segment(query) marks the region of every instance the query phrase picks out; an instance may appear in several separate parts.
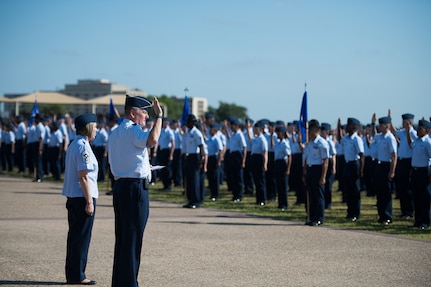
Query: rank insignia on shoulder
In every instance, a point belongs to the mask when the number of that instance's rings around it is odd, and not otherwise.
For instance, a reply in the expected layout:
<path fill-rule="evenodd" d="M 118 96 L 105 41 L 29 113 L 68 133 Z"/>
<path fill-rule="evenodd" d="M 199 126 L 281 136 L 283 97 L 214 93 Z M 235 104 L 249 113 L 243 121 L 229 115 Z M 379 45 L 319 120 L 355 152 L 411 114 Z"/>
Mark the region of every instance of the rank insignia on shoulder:
<path fill-rule="evenodd" d="M 88 152 L 89 151 L 84 151 L 82 154 L 82 158 L 84 162 L 84 163 L 88 164 L 90 160 L 90 156 Z"/>

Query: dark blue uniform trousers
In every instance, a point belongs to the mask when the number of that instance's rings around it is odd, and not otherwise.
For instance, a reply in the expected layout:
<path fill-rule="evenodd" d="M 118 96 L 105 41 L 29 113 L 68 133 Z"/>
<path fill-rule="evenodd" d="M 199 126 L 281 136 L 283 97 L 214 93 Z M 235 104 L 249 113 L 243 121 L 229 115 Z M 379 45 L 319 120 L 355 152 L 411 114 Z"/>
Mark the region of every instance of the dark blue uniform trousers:
<path fill-rule="evenodd" d="M 166 189 L 171 189 L 172 175 L 172 160 L 171 162 L 169 158 L 170 156 L 170 150 L 171 149 L 168 148 L 164 149 L 159 149 L 158 151 L 157 158 L 158 164 L 165 166 L 165 168 L 164 168 L 159 171 L 159 176 L 163 184 L 163 188 Z"/>
<path fill-rule="evenodd" d="M 410 187 L 410 175 L 412 171 L 411 162 L 411 158 L 406 158 L 402 159 L 398 159 L 395 173 L 396 187 L 397 193 L 400 200 L 400 206 L 402 215 L 407 216 L 413 216 L 414 212 L 414 200 L 413 193 Z"/>
<path fill-rule="evenodd" d="M 345 176 L 344 185 L 345 197 L 347 205 L 347 217 L 350 218 L 356 217 L 359 218 L 360 214 L 361 201 L 360 190 L 359 167 L 359 160 L 352 161 L 346 162 L 345 167 Z"/>
<path fill-rule="evenodd" d="M 112 286 L 122 287 L 127 286 L 133 287 L 138 285 L 137 279 L 139 270 L 142 244 L 145 227 L 149 216 L 149 203 L 148 190 L 144 188 L 145 183 L 145 179 L 118 179 L 115 183 L 113 193 L 113 201 L 115 216 L 115 235 L 116 235 L 112 281 Z"/>
<path fill-rule="evenodd" d="M 243 177 L 242 158 L 242 154 L 243 153 L 235 151 L 237 152 L 230 152 L 229 161 L 229 171 L 231 182 L 231 188 L 234 200 L 239 199 L 241 200 L 243 195 Z"/>
<path fill-rule="evenodd" d="M 414 192 L 415 212 L 415 226 L 430 226 L 430 206 L 431 192 L 429 186 L 429 182 L 428 167 L 423 167 L 421 168 L 413 168 L 411 180 L 412 184 L 412 188 Z"/>
<path fill-rule="evenodd" d="M 200 179 L 200 170 L 198 166 L 199 162 L 199 156 L 196 154 L 189 154 L 185 159 L 185 165 L 186 187 L 186 194 L 189 204 L 198 205 L 201 199 Z"/>
<path fill-rule="evenodd" d="M 85 212 L 86 201 L 84 197 L 79 197 L 75 198 L 67 198 L 66 207 L 68 211 L 68 221 L 69 229 L 67 239 L 67 249 L 65 269 L 66 277 L 67 282 L 77 283 L 85 279 L 86 279 L 85 271 L 87 262 L 88 252 L 91 239 L 92 229 L 94 221 L 94 217 L 96 212 L 96 199 L 93 198 L 94 210 L 93 216 L 89 216 Z"/>
<path fill-rule="evenodd" d="M 309 206 L 309 220 L 313 222 L 319 221 L 323 223 L 324 221 L 324 208 L 325 204 L 324 189 L 324 185 L 320 185 L 319 182 L 321 175 L 322 169 L 322 165 L 313 165 L 307 167 L 306 179 L 308 196 Z"/>
<path fill-rule="evenodd" d="M 267 196 L 265 173 L 263 170 L 263 158 L 262 154 L 253 154 L 251 155 L 253 178 L 256 188 L 256 204 L 265 203 Z"/>
<path fill-rule="evenodd" d="M 388 174 L 390 170 L 390 162 L 378 162 L 376 171 L 377 179 L 377 190 L 376 188 L 377 196 L 377 204 L 379 219 L 379 221 L 392 220 L 392 199 L 391 180 L 388 179 Z"/>
<path fill-rule="evenodd" d="M 216 200 L 219 196 L 220 190 L 220 177 L 221 173 L 220 170 L 220 166 L 217 166 L 218 156 L 213 155 L 215 156 L 208 156 L 207 173 L 208 183 L 211 195 L 211 198 L 216 198 Z"/>
<path fill-rule="evenodd" d="M 288 189 L 289 176 L 286 173 L 287 168 L 287 164 L 286 160 L 282 159 L 278 160 L 275 160 L 274 164 L 275 170 L 274 168 L 274 173 L 278 195 L 278 208 L 287 208 L 288 206 L 288 199 L 287 195 Z"/>

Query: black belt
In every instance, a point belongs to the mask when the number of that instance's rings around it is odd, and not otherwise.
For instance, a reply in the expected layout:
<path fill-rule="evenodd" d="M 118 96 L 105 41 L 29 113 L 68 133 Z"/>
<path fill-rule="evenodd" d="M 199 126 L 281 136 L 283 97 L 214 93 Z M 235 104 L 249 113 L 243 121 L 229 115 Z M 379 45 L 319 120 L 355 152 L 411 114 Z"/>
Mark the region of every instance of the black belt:
<path fill-rule="evenodd" d="M 412 167 L 413 170 L 428 170 L 428 167 Z"/>
<path fill-rule="evenodd" d="M 137 182 L 144 187 L 145 190 L 148 190 L 149 188 L 150 182 L 148 178 L 119 178 L 115 180 L 121 182 Z"/>
<path fill-rule="evenodd" d="M 378 164 L 382 164 L 380 165 L 386 164 L 390 164 L 390 162 L 388 161 L 378 161 Z"/>

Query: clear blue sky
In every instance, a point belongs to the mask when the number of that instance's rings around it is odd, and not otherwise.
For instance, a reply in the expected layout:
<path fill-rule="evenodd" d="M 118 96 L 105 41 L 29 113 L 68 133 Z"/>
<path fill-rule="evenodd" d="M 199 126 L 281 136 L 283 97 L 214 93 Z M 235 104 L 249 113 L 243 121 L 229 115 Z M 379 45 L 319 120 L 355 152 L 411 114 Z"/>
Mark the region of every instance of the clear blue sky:
<path fill-rule="evenodd" d="M 183 88 L 188 87 L 190 97 L 206 97 L 212 107 L 218 107 L 219 100 L 247 107 L 249 117 L 290 121 L 298 118 L 304 85 L 307 81 L 309 117 L 335 124 L 339 116 L 344 123 L 350 115 L 365 123 L 369 122 L 373 111 L 379 117 L 387 114 L 387 109 L 392 108 L 395 123 L 401 124 L 401 113 L 410 112 L 419 117 L 431 115 L 431 0 L 364 0 L 358 1 L 258 0 L 236 0 L 190 1 L 184 0 L 142 1 L 76 0 L 72 1 L 50 0 L 1 0 L 0 5 L 0 95 L 7 93 L 28 93 L 38 90 L 57 90 L 80 79 L 107 79 L 112 82 L 142 89 L 153 95 L 184 95 Z"/>

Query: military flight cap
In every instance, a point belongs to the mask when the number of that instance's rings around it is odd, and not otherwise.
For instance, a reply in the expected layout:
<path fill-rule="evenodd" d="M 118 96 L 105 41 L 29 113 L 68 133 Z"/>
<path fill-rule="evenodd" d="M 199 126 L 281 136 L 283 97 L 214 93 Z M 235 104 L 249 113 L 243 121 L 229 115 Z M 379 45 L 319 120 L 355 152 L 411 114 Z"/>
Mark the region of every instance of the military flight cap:
<path fill-rule="evenodd" d="M 410 120 L 414 119 L 414 115 L 410 113 L 406 113 L 402 115 L 402 119 L 405 120 Z"/>
<path fill-rule="evenodd" d="M 429 121 L 423 120 L 419 120 L 418 126 L 427 127 L 425 128 L 431 129 L 431 123 Z"/>
<path fill-rule="evenodd" d="M 86 114 L 82 114 L 75 118 L 75 125 L 76 131 L 80 131 L 81 130 L 89 123 L 93 122 L 97 122 L 97 118 L 95 114 L 91 113 L 84 113 Z"/>
<path fill-rule="evenodd" d="M 379 124 L 390 124 L 391 122 L 391 117 L 385 116 L 387 117 L 383 117 L 379 118 Z"/>
<path fill-rule="evenodd" d="M 125 104 L 126 107 L 136 107 L 142 109 L 144 109 L 148 111 L 152 106 L 152 102 L 146 98 L 139 96 L 131 97 L 133 96 L 126 95 L 126 99 Z"/>
<path fill-rule="evenodd" d="M 331 129 L 331 125 L 328 123 L 322 123 L 321 126 L 321 130 L 324 131 L 330 131 Z"/>

